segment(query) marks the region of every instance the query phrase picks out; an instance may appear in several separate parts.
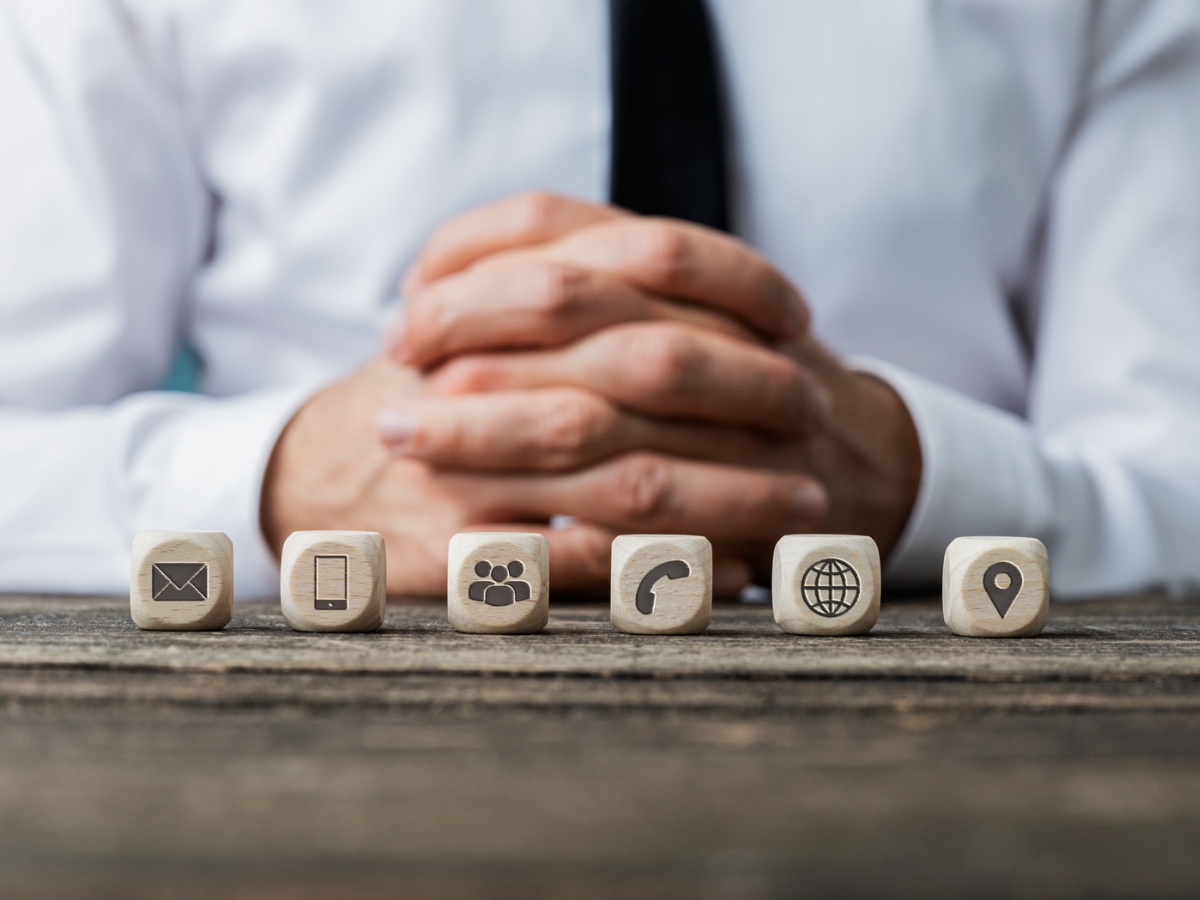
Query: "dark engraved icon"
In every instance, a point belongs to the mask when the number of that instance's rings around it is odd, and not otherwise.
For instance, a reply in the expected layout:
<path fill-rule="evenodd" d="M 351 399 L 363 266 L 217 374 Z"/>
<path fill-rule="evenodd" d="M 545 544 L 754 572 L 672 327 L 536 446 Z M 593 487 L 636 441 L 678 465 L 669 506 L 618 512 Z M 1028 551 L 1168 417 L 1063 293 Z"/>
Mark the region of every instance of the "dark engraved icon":
<path fill-rule="evenodd" d="M 208 585 L 208 563 L 154 563 L 152 567 L 152 596 L 155 601 L 206 601 Z"/>
<path fill-rule="evenodd" d="M 1021 589 L 1023 582 L 1023 578 L 1019 568 L 1010 562 L 1002 561 L 992 565 L 984 572 L 983 585 L 986 592 L 1001 618 L 1005 617 Z"/>
<path fill-rule="evenodd" d="M 314 600 L 314 608 L 318 610 L 346 610 L 348 606 L 348 557 L 344 555 L 324 555 L 315 557 Z"/>
<path fill-rule="evenodd" d="M 682 560 L 672 560 L 660 564 L 650 569 L 641 581 L 636 592 L 635 603 L 637 609 L 640 613 L 648 615 L 653 612 L 656 596 L 653 590 L 656 583 L 664 577 L 673 580 L 690 576 L 690 568 L 687 562 Z"/>
<path fill-rule="evenodd" d="M 492 606 L 504 606 L 531 599 L 531 588 L 528 582 L 521 580 L 509 580 L 519 578 L 524 572 L 524 566 L 520 561 L 514 560 L 505 565 L 493 565 L 487 561 L 481 561 L 476 564 L 474 570 L 478 577 L 491 579 L 473 582 L 468 588 L 468 599 L 484 602 Z"/>
<path fill-rule="evenodd" d="M 801 593 L 806 606 L 820 617 L 833 618 L 843 615 L 853 608 L 861 593 L 861 583 L 857 571 L 846 561 L 835 558 L 826 558 L 813 563 L 804 573 L 801 584 Z"/>

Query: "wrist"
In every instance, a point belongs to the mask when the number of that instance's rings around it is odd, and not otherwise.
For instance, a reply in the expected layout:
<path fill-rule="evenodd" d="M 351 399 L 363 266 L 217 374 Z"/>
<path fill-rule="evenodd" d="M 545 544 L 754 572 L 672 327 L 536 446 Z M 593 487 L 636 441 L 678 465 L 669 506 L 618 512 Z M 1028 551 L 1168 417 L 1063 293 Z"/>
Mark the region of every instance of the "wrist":
<path fill-rule="evenodd" d="M 884 559 L 897 544 L 906 527 L 920 491 L 923 465 L 919 433 L 905 401 L 887 382 L 867 372 L 850 369 L 810 337 L 794 352 L 827 387 L 833 400 L 832 413 L 826 432 L 809 444 L 809 463 L 814 474 L 824 482 L 830 494 L 830 515 L 823 524 L 823 531 L 870 535 L 875 540 Z"/>

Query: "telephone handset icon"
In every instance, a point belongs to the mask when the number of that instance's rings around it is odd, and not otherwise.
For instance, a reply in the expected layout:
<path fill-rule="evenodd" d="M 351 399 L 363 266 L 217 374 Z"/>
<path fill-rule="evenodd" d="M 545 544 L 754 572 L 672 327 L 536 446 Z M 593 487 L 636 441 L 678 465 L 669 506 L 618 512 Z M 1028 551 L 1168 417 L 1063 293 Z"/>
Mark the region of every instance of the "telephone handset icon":
<path fill-rule="evenodd" d="M 656 583 L 664 577 L 673 580 L 690 576 L 690 568 L 687 562 L 682 560 L 672 560 L 660 564 L 650 569 L 640 582 L 636 594 L 635 604 L 638 611 L 643 614 L 648 615 L 653 612 L 656 597 L 653 589 Z"/>

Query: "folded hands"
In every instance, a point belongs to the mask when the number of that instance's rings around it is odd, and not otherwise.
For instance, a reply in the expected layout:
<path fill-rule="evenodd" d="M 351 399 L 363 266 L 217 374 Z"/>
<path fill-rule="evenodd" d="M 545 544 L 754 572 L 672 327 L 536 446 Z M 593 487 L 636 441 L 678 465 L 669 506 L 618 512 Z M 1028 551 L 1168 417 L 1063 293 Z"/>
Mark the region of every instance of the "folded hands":
<path fill-rule="evenodd" d="M 607 207 L 533 193 L 480 208 L 448 222 L 432 237 L 401 286 L 408 303 L 385 337 L 385 356 L 315 397 L 297 414 L 278 442 L 263 486 L 263 532 L 277 549 L 290 531 L 306 528 L 354 528 L 382 532 L 388 544 L 389 588 L 393 593 L 434 593 L 444 588 L 446 543 L 454 532 L 475 529 L 538 530 L 549 537 L 555 587 L 589 587 L 607 581 L 609 543 L 617 532 L 705 533 L 715 544 L 715 588 L 730 594 L 751 580 L 769 582 L 770 548 L 780 534 L 818 530 L 871 534 L 885 556 L 904 528 L 920 479 L 920 452 L 913 423 L 899 397 L 881 381 L 845 368 L 811 336 L 808 310 L 798 291 L 761 257 L 732 237 L 686 223 L 638 217 Z M 566 527 L 549 527 L 554 515 L 568 516 Z"/>

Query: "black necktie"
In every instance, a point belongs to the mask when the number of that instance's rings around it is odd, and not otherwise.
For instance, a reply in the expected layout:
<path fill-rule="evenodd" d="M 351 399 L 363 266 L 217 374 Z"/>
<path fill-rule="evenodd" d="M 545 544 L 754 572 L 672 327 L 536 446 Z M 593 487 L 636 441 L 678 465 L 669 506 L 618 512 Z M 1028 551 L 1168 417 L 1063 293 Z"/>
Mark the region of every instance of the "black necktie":
<path fill-rule="evenodd" d="M 713 36 L 703 0 L 610 0 L 613 113 L 613 144 L 610 198 L 613 203 L 640 214 L 675 217 L 728 231 L 728 216 L 721 108 Z"/>

